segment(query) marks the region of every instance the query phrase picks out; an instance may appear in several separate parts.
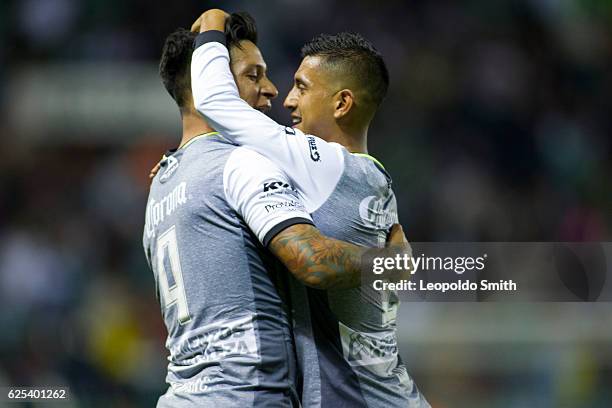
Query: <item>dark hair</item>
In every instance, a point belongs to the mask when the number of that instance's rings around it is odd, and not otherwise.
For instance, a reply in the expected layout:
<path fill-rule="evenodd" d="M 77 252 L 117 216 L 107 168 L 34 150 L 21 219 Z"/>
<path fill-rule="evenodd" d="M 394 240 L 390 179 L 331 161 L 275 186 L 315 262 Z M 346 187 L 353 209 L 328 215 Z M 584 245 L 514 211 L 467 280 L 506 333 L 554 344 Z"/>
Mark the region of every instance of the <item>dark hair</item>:
<path fill-rule="evenodd" d="M 183 28 L 179 28 L 169 35 L 166 39 L 162 50 L 162 54 L 159 66 L 159 73 L 165 88 L 175 101 L 180 108 L 184 107 L 190 88 L 190 67 L 191 59 L 194 48 L 194 41 L 197 34 Z"/>
<path fill-rule="evenodd" d="M 381 55 L 368 40 L 355 33 L 343 32 L 335 35 L 320 34 L 304 45 L 301 50 L 302 57 L 313 56 L 322 56 L 330 66 L 339 68 L 343 75 L 350 75 L 357 86 L 361 87 L 372 100 L 374 110 L 378 107 L 386 95 L 389 83 L 389 74 L 385 63 Z"/>
<path fill-rule="evenodd" d="M 190 69 L 191 58 L 194 50 L 194 42 L 197 34 L 183 28 L 178 28 L 166 38 L 162 51 L 159 67 L 159 73 L 165 88 L 181 109 L 184 107 L 191 88 Z M 232 47 L 239 47 L 239 41 L 248 40 L 256 44 L 257 40 L 257 29 L 254 19 L 246 12 L 231 13 L 226 23 L 225 31 L 228 50 Z"/>
<path fill-rule="evenodd" d="M 251 41 L 253 44 L 257 45 L 258 34 L 255 21 L 249 13 L 245 12 L 235 12 L 230 15 L 226 22 L 225 29 L 227 48 L 229 49 L 234 46 L 240 48 L 239 42 L 245 40 Z"/>

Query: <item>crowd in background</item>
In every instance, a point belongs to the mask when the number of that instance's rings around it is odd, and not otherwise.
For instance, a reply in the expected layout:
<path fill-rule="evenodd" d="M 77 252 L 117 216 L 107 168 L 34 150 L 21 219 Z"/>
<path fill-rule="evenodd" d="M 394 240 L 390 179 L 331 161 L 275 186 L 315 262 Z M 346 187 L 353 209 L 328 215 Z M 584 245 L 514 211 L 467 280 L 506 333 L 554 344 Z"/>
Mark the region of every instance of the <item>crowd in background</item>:
<path fill-rule="evenodd" d="M 473 1 L 368 1 L 280 0 L 275 2 L 229 1 L 223 4 L 229 11 L 245 9 L 256 18 L 260 31 L 260 45 L 280 94 L 270 115 L 282 122 L 290 123 L 282 104 L 300 60 L 299 47 L 318 32 L 359 31 L 385 55 L 391 76 L 391 89 L 369 131 L 370 153 L 381 161 L 393 177 L 401 221 L 410 241 L 609 241 L 612 224 L 612 74 L 612 3 L 604 0 L 546 1 L 535 0 Z M 147 135 L 121 134 L 121 143 L 92 139 L 85 133 L 69 137 L 56 131 L 35 143 L 24 142 L 7 116 L 13 95 L 8 91 L 12 76 L 23 67 L 75 61 L 157 64 L 164 37 L 178 26 L 187 26 L 212 2 L 182 2 L 160 5 L 140 0 L 22 0 L 0 4 L 0 128 L 4 145 L 0 168 L 0 385 L 69 384 L 76 397 L 72 406 L 151 407 L 165 387 L 165 332 L 150 270 L 146 266 L 141 243 L 149 171 L 163 152 L 178 144 L 180 127 L 177 111 L 176 132 L 147 140 Z M 441 380 L 427 355 L 437 355 L 436 367 L 442 366 L 439 349 L 456 342 L 452 337 L 431 343 L 427 334 L 450 314 L 487 333 L 476 322 L 480 309 L 423 304 L 405 311 L 400 322 L 400 341 L 407 365 L 435 407 L 606 406 L 612 374 L 612 353 L 602 354 L 600 338 L 585 336 L 552 346 L 530 339 L 512 346 L 510 356 L 528 355 L 545 359 L 514 371 L 471 361 L 471 373 L 446 373 Z M 514 322 L 517 336 L 556 316 L 571 327 L 596 318 L 611 324 L 612 309 L 558 306 L 558 315 L 548 307 L 527 309 L 533 319 L 520 325 L 511 305 L 496 305 L 497 314 L 482 322 Z M 446 363 L 450 367 L 459 364 L 458 350 L 471 360 L 511 342 L 511 338 L 458 347 Z M 569 354 L 575 356 L 562 368 L 550 362 Z"/>

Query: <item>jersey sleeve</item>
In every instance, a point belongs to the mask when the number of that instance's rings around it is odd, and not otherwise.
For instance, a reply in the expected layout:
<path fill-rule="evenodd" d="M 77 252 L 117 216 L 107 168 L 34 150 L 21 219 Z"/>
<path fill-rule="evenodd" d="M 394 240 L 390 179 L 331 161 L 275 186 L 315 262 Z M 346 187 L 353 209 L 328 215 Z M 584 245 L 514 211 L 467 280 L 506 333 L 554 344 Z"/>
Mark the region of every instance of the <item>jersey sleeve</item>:
<path fill-rule="evenodd" d="M 313 224 L 312 218 L 306 209 L 297 191 L 288 178 L 274 163 L 259 154 L 244 147 L 240 147 L 231 153 L 226 163 L 223 175 L 224 191 L 229 204 L 245 221 L 248 226 L 256 235 L 263 245 L 267 246 L 274 236 L 291 225 L 304 223 Z"/>
<path fill-rule="evenodd" d="M 344 167 L 344 157 L 341 146 L 336 143 L 329 143 L 315 136 L 307 135 L 296 129 L 278 124 L 269 117 L 253 108 L 241 99 L 229 66 L 229 53 L 224 44 L 224 37 L 220 31 L 208 31 L 199 35 L 196 41 L 196 49 L 193 54 L 191 68 L 192 91 L 196 108 L 213 127 L 232 143 L 245 146 L 272 160 L 290 179 L 303 194 L 305 203 L 311 212 L 320 206 L 331 194 L 342 174 Z"/>

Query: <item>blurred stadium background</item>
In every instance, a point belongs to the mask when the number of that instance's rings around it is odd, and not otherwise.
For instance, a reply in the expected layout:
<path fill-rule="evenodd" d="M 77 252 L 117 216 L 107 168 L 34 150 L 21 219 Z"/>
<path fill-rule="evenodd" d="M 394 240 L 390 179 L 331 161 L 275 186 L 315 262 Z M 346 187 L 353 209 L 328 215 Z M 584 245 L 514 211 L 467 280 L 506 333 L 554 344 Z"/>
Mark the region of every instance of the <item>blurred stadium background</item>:
<path fill-rule="evenodd" d="M 212 1 L 158 3 L 139 0 L 12 0 L 0 2 L 0 130 L 4 143 L 0 174 L 0 385 L 69 384 L 75 397 L 68 407 L 151 407 L 165 387 L 165 335 L 150 273 L 140 248 L 149 170 L 165 150 L 179 141 L 179 115 L 157 77 L 156 66 L 164 37 L 178 26 L 188 26 L 201 11 L 214 5 Z M 612 2 L 608 0 L 398 1 L 364 1 L 285 0 L 222 2 L 227 10 L 247 10 L 258 20 L 261 47 L 280 93 L 272 116 L 289 124 L 282 102 L 299 61 L 299 47 L 318 32 L 357 31 L 370 38 L 385 56 L 393 79 L 390 92 L 370 131 L 370 152 L 384 163 L 393 176 L 403 224 L 412 241 L 609 241 L 612 222 Z M 612 402 L 612 305 L 604 303 L 546 303 L 532 304 L 470 303 L 412 303 L 402 305 L 400 323 L 401 350 L 408 367 L 434 407 L 610 407 Z"/>

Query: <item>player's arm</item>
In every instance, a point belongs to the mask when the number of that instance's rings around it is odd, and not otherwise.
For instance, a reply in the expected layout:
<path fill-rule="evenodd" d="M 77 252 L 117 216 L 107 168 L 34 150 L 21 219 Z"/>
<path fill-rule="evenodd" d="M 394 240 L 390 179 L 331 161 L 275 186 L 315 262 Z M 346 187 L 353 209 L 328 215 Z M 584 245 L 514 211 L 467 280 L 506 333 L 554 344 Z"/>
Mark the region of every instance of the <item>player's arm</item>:
<path fill-rule="evenodd" d="M 241 147 L 232 152 L 225 165 L 223 179 L 225 193 L 228 203 L 245 222 L 258 238 L 286 267 L 296 278 L 306 285 L 320 289 L 357 287 L 360 283 L 362 260 L 367 251 L 378 251 L 382 255 L 388 255 L 391 248 L 377 249 L 362 247 L 324 236 L 314 225 L 311 216 L 306 210 L 298 192 L 291 184 L 288 178 L 274 163 L 251 150 Z M 401 228 L 393 250 L 402 252 L 408 250 Z"/>
<path fill-rule="evenodd" d="M 274 161 L 294 182 L 301 191 L 313 191 L 324 195 L 329 184 L 332 189 L 340 175 L 344 164 L 340 146 L 334 143 L 328 143 L 314 136 L 305 135 L 300 131 L 279 124 L 264 114 L 254 109 L 241 99 L 233 76 L 230 69 L 230 59 L 229 52 L 225 45 L 225 36 L 224 32 L 225 14 L 219 10 L 209 10 L 193 25 L 192 30 L 201 31 L 196 40 L 196 48 L 192 56 L 191 69 L 191 83 L 195 107 L 205 118 L 211 126 L 232 142 L 252 149 Z"/>
<path fill-rule="evenodd" d="M 297 279 L 308 286 L 320 289 L 341 288 L 349 288 L 358 286 L 360 282 L 361 261 L 365 248 L 323 236 L 315 226 L 307 224 L 296 224 L 281 231 L 270 241 L 268 248 L 291 272 Z"/>
<path fill-rule="evenodd" d="M 369 259 L 374 256 L 392 256 L 397 253 L 409 252 L 409 247 L 400 224 L 395 224 L 391 231 L 389 239 L 390 245 L 385 248 L 369 248 L 358 246 L 342 241 L 324 236 L 315 226 L 307 224 L 297 224 L 280 231 L 270 242 L 268 248 L 291 272 L 295 277 L 307 286 L 320 289 L 337 289 L 357 287 L 361 282 L 361 275 L 364 259 Z M 368 258 L 365 257 L 366 250 L 372 252 Z M 402 275 L 409 276 L 408 271 Z"/>

